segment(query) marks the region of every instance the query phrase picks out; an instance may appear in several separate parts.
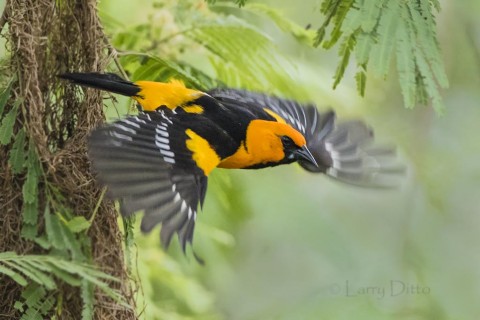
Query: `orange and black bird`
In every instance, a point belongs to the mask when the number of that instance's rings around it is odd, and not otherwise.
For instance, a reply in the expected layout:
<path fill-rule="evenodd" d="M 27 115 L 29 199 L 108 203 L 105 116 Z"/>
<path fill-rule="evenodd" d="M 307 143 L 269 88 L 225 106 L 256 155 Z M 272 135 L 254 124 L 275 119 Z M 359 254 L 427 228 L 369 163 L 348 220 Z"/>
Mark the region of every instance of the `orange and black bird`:
<path fill-rule="evenodd" d="M 131 97 L 138 103 L 139 115 L 130 116 L 94 130 L 89 139 L 89 156 L 99 181 L 107 187 L 109 197 L 120 201 L 121 215 L 129 216 L 138 211 L 144 212 L 141 224 L 142 231 L 149 232 L 158 224 L 162 224 L 160 238 L 166 248 L 176 232 L 184 252 L 187 242 L 191 244 L 199 204 L 203 204 L 206 193 L 208 177 L 214 168 L 244 169 L 256 169 L 298 162 L 301 167 L 311 172 L 320 173 L 351 184 L 374 187 L 385 186 L 381 176 L 396 171 L 384 163 L 383 158 L 393 155 L 393 150 L 389 148 L 371 147 L 372 131 L 361 121 L 336 122 L 334 112 L 319 113 L 314 104 L 301 104 L 295 101 L 237 89 L 219 88 L 204 92 L 187 88 L 182 82 L 174 80 L 167 83 L 147 81 L 129 82 L 114 74 L 86 73 L 70 73 L 59 76 L 76 84 L 99 89 Z"/>

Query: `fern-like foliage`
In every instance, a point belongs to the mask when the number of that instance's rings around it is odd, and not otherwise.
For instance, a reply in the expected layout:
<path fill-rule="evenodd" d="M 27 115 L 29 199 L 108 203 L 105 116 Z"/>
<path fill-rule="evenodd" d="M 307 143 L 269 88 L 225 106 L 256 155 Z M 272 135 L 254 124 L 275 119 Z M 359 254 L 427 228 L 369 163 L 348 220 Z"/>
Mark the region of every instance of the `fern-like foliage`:
<path fill-rule="evenodd" d="M 128 307 L 118 292 L 110 288 L 106 282 L 119 281 L 87 263 L 90 249 L 85 232 L 92 223 L 81 216 L 74 216 L 67 206 L 61 193 L 47 182 L 34 144 L 30 141 L 25 128 L 16 128 L 15 123 L 20 111 L 21 98 L 8 105 L 12 86 L 8 85 L 0 95 L 0 144 L 4 145 L 11 144 L 8 159 L 8 163 L 13 174 L 23 181 L 22 190 L 23 204 L 21 237 L 35 243 L 47 251 L 46 255 L 28 255 L 20 256 L 13 252 L 0 252 L 0 273 L 9 277 L 21 286 L 25 287 L 19 300 L 13 306 L 20 312 L 22 320 L 43 319 L 50 315 L 55 307 L 61 308 L 61 302 L 53 295 L 58 295 L 62 283 L 81 288 L 83 307 L 82 319 L 87 320 L 93 317 L 94 296 L 93 291 L 95 286 L 124 306 Z M 38 228 L 40 219 L 44 221 L 44 230 L 41 234 Z M 46 199 L 44 209 L 40 210 L 39 199 Z M 40 191 L 38 185 L 43 184 L 47 186 Z"/>
<path fill-rule="evenodd" d="M 70 261 L 60 256 L 46 255 L 18 255 L 13 252 L 4 252 L 0 254 L 0 273 L 5 274 L 20 285 L 26 287 L 22 294 L 22 299 L 15 304 L 15 308 L 22 313 L 22 320 L 31 319 L 44 319 L 53 307 L 55 299 L 53 298 L 54 290 L 58 288 L 57 281 L 60 280 L 72 286 L 81 287 L 82 296 L 84 301 L 84 310 L 82 319 L 91 319 L 93 315 L 93 289 L 95 286 L 124 306 L 129 306 L 122 300 L 122 296 L 117 292 L 109 287 L 106 281 L 118 281 L 118 280 L 88 264 L 82 264 L 74 261 Z"/>
<path fill-rule="evenodd" d="M 241 86 L 248 89 L 281 92 L 285 94 L 293 93 L 291 86 L 291 73 L 296 73 L 293 64 L 286 58 L 278 53 L 270 38 L 253 27 L 238 19 L 231 16 L 225 19 L 219 19 L 214 23 L 202 24 L 185 34 L 191 39 L 200 44 L 208 51 L 208 56 L 217 76 L 229 86 L 237 87 Z"/>
<path fill-rule="evenodd" d="M 324 23 L 318 30 L 315 45 L 321 45 L 325 48 L 330 48 L 337 42 L 341 42 L 339 53 L 341 59 L 338 65 L 334 83 L 334 88 L 340 83 L 353 51 L 359 69 L 356 76 L 358 90 L 363 96 L 365 89 L 367 68 L 377 75 L 383 77 L 388 74 L 393 58 L 395 58 L 400 84 L 406 107 L 411 108 L 419 103 L 426 104 L 430 101 L 437 112 L 444 110 L 439 89 L 448 87 L 448 80 L 446 76 L 440 52 L 436 34 L 435 12 L 439 11 L 439 2 L 435 0 L 398 1 L 394 0 L 326 0 L 322 3 L 321 10 L 325 17 Z M 327 29 L 331 26 L 330 38 L 326 39 Z"/>
<path fill-rule="evenodd" d="M 304 27 L 299 25 L 290 19 L 286 17 L 285 12 L 279 9 L 265 4 L 259 3 L 247 3 L 242 9 L 243 12 L 248 12 L 270 20 L 277 25 L 278 28 L 284 32 L 292 35 L 296 40 L 309 46 L 313 45 L 314 40 L 316 35 L 316 31 Z M 223 3 L 215 7 L 220 8 L 224 7 L 230 9 L 234 8 L 234 6 Z"/>
<path fill-rule="evenodd" d="M 140 39 L 148 39 L 153 29 L 141 24 L 126 28 L 112 17 L 105 13 L 107 29 L 115 30 L 113 36 L 113 41 L 121 59 L 122 66 L 131 76 L 133 80 L 145 79 L 161 81 L 165 81 L 173 77 L 182 80 L 189 86 L 200 89 L 205 90 L 220 86 L 242 87 L 248 89 L 266 91 L 289 96 L 297 95 L 303 91 L 291 86 L 292 77 L 297 71 L 293 63 L 280 53 L 270 37 L 248 23 L 234 16 L 226 16 L 220 13 L 214 20 L 200 17 L 188 26 L 182 26 L 180 21 L 177 27 L 183 30 L 172 35 L 166 35 L 155 43 L 141 41 Z M 293 25 L 289 25 L 286 19 L 280 19 L 278 13 L 273 10 L 268 10 L 262 6 L 248 6 L 248 10 L 253 10 L 276 16 L 279 23 L 283 23 L 285 28 L 296 34 L 298 38 L 311 42 L 313 37 L 312 33 L 303 33 Z M 198 52 L 200 48 L 209 65 L 201 64 L 194 65 L 181 54 L 173 51 L 171 44 L 181 40 L 181 44 L 175 43 L 183 52 Z M 161 33 L 160 29 L 152 33 Z"/>

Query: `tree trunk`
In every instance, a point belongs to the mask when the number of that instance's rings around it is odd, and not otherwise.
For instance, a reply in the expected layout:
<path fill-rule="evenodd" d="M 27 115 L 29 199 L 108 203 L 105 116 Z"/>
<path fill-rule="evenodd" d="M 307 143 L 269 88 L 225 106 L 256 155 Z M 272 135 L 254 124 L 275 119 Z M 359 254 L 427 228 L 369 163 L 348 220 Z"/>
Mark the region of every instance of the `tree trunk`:
<path fill-rule="evenodd" d="M 13 80 L 12 94 L 5 108 L 11 109 L 14 101 L 21 101 L 14 131 L 25 130 L 28 143 L 33 144 L 39 159 L 42 175 L 38 185 L 38 231 L 40 236 L 44 230 L 42 213 L 49 201 L 45 194 L 47 185 L 53 190 L 57 190 L 65 207 L 70 209 L 73 214 L 90 218 L 100 197 L 101 193 L 92 176 L 86 154 L 86 138 L 91 130 L 104 120 L 102 99 L 99 93 L 91 90 L 82 91 L 58 80 L 57 74 L 74 71 L 102 71 L 109 60 L 105 37 L 96 10 L 96 0 L 8 0 L 2 21 L 8 29 L 7 37 L 11 60 L 9 69 Z M 117 215 L 112 202 L 102 200 L 88 233 L 89 243 L 87 257 L 104 271 L 121 280 L 110 285 L 121 292 L 131 309 L 118 305 L 109 297 L 96 290 L 94 312 L 96 319 L 136 319 L 131 283 L 125 266 L 122 245 L 122 236 L 117 223 Z M 12 147 L 12 143 L 0 147 L 0 251 L 14 251 L 20 254 L 49 254 L 47 250 L 22 235 L 22 212 L 25 208 L 22 187 L 26 179 L 25 174 L 12 174 L 8 159 L 9 152 Z M 79 288 L 60 283 L 54 297 L 61 297 L 62 301 L 56 301 L 55 310 L 62 319 L 78 319 L 82 311 L 82 300 Z M 12 307 L 19 298 L 22 288 L 6 277 L 0 277 L 0 317 L 19 318 L 19 312 Z"/>

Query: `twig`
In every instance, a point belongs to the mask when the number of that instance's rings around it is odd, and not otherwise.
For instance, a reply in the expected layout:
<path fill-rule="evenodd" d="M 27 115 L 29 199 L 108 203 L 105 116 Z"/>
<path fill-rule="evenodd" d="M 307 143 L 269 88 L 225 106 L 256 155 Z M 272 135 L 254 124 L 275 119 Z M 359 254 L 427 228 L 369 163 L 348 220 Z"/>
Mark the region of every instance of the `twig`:
<path fill-rule="evenodd" d="M 125 80 L 129 80 L 129 78 L 123 67 L 121 65 L 118 59 L 118 51 L 114 48 L 105 34 L 104 35 L 104 41 L 107 47 L 109 54 L 112 58 L 118 70 L 121 74 L 122 76 Z"/>
<path fill-rule="evenodd" d="M 92 223 L 96 215 L 103 200 L 107 189 L 105 186 L 102 190 L 101 194 L 97 202 L 93 212 L 92 215 L 88 221 L 90 224 Z"/>
<path fill-rule="evenodd" d="M 194 27 L 191 27 L 171 34 L 155 42 L 155 46 L 159 44 L 167 42 L 176 37 L 182 35 L 191 31 L 195 29 Z"/>

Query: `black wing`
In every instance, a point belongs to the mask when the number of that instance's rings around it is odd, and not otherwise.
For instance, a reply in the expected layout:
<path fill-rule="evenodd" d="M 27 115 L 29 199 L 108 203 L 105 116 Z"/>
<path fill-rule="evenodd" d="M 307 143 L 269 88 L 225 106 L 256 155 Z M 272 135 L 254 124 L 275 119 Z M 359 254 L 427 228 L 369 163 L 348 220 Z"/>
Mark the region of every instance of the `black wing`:
<path fill-rule="evenodd" d="M 300 165 L 305 169 L 312 172 L 320 172 L 339 180 L 352 184 L 370 187 L 387 187 L 397 185 L 396 181 L 391 179 L 406 169 L 395 162 L 395 149 L 388 147 L 381 147 L 373 146 L 373 132 L 363 121 L 349 121 L 337 123 L 334 111 L 328 111 L 320 114 L 314 104 L 301 104 L 295 101 L 237 89 L 214 89 L 208 93 L 213 97 L 221 101 L 246 105 L 251 110 L 259 112 L 264 109 L 272 111 L 287 123 L 303 134 L 307 142 L 307 146 L 311 152 L 319 166 L 317 167 L 306 161 L 299 160 Z"/>
<path fill-rule="evenodd" d="M 162 244 L 167 248 L 174 233 L 177 231 L 183 250 L 192 240 L 198 204 L 202 204 L 205 196 L 207 185 L 207 178 L 192 159 L 192 154 L 185 146 L 185 128 L 160 111 L 155 113 L 146 113 L 124 119 L 98 129 L 93 132 L 89 141 L 89 155 L 92 161 L 93 168 L 98 174 L 99 181 L 108 187 L 108 196 L 113 199 L 120 199 L 121 215 L 128 216 L 140 210 L 145 210 L 141 225 L 142 231 L 148 232 L 157 224 L 162 223 L 161 236 Z"/>

